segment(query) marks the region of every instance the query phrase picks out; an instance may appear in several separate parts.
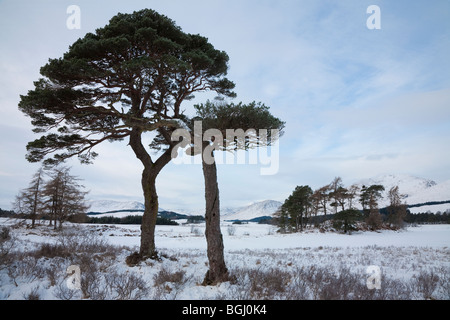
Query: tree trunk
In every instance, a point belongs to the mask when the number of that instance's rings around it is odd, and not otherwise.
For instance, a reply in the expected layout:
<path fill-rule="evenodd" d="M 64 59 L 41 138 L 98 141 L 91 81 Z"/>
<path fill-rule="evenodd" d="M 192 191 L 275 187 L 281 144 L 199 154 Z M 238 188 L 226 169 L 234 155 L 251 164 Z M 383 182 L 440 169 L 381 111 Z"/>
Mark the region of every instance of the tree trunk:
<path fill-rule="evenodd" d="M 155 242 L 155 229 L 158 212 L 158 198 L 156 190 L 156 176 L 152 175 L 150 169 L 144 169 L 141 179 L 144 196 L 144 202 L 145 206 L 144 213 L 142 217 L 140 251 L 139 253 L 140 259 L 144 260 L 148 258 L 157 259 L 157 254 Z"/>
<path fill-rule="evenodd" d="M 156 178 L 164 166 L 171 161 L 172 147 L 169 147 L 154 163 L 142 143 L 141 136 L 142 132 L 138 129 L 133 129 L 130 135 L 130 140 L 129 144 L 135 153 L 136 157 L 141 161 L 144 166 L 141 182 L 143 191 L 145 207 L 141 225 L 141 238 L 140 251 L 131 255 L 127 258 L 127 263 L 130 265 L 134 265 L 143 260 L 148 258 L 157 259 L 157 254 L 155 242 L 155 229 L 158 212 L 158 198 L 156 188 Z"/>
<path fill-rule="evenodd" d="M 204 160 L 202 163 L 205 185 L 205 194 L 206 206 L 205 217 L 206 223 L 205 234 L 207 242 L 207 254 L 209 262 L 209 269 L 206 274 L 202 285 L 213 285 L 228 280 L 228 270 L 225 264 L 223 239 L 220 227 L 220 215 L 219 192 L 217 178 L 217 171 L 215 162 L 212 164 L 207 164 Z"/>

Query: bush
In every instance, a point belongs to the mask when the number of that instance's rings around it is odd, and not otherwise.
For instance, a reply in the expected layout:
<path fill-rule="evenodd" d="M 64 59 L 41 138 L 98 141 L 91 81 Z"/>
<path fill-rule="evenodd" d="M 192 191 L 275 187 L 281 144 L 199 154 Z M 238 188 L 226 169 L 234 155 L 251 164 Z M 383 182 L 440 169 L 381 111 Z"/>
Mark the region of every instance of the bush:
<path fill-rule="evenodd" d="M 144 280 L 140 277 L 136 275 L 132 274 L 118 273 L 117 271 L 113 271 L 108 273 L 106 277 L 106 283 L 108 287 L 109 287 L 113 294 L 112 299 L 117 300 L 138 300 L 144 298 L 148 292 L 148 289 Z"/>
<path fill-rule="evenodd" d="M 166 269 L 162 269 L 153 277 L 155 286 L 159 286 L 165 284 L 166 282 L 177 283 L 183 283 L 185 279 L 185 271 L 181 270 L 180 271 L 172 272 Z"/>
<path fill-rule="evenodd" d="M 436 288 L 439 281 L 439 276 L 433 272 L 427 273 L 429 272 L 421 271 L 419 275 L 415 278 L 414 283 L 416 287 L 418 292 L 421 294 L 423 299 L 433 299 L 432 295 Z"/>
<path fill-rule="evenodd" d="M 242 270 L 238 269 L 232 270 L 230 273 L 233 280 L 233 284 L 239 287 L 241 289 L 236 290 L 234 299 L 279 299 L 287 289 L 292 277 L 291 273 L 276 268 L 272 268 L 264 271 L 261 267 L 256 269 L 246 269 Z"/>
<path fill-rule="evenodd" d="M 15 238 L 11 236 L 9 228 L 5 227 L 3 227 L 0 233 L 0 270 L 5 266 L 9 264 L 13 258 L 12 250 L 15 248 Z"/>
<path fill-rule="evenodd" d="M 56 257 L 60 257 L 65 258 L 70 257 L 73 252 L 69 251 L 65 247 L 60 244 L 43 243 L 39 245 L 41 246 L 37 249 L 33 252 L 32 253 L 36 259 L 38 259 L 42 257 L 52 258 Z"/>
<path fill-rule="evenodd" d="M 230 236 L 234 236 L 236 231 L 236 227 L 232 226 L 234 225 L 229 225 L 227 228 L 228 235 Z"/>
<path fill-rule="evenodd" d="M 1 231 L 0 232 L 0 242 L 3 241 L 9 240 L 10 238 L 10 232 L 9 228 L 5 227 L 2 227 Z"/>

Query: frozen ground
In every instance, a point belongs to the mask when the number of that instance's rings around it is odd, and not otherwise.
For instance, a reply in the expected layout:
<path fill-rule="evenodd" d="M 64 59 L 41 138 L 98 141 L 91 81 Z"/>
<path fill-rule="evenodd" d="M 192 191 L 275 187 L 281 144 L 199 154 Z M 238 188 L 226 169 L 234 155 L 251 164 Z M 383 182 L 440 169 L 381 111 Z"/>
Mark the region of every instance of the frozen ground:
<path fill-rule="evenodd" d="M 140 230 L 138 225 L 65 225 L 65 232 L 57 232 L 46 226 L 41 225 L 34 229 L 27 228 L 26 223 L 0 218 L 0 227 L 7 226 L 10 231 L 10 238 L 2 243 L 0 266 L 0 299 L 222 299 L 450 299 L 450 225 L 425 225 L 400 231 L 364 232 L 347 235 L 314 231 L 298 234 L 278 234 L 273 226 L 253 224 L 235 225 L 224 223 L 222 229 L 224 237 L 226 263 L 234 280 L 212 287 L 200 286 L 207 269 L 206 244 L 203 224 L 172 226 L 157 226 L 156 244 L 161 255 L 161 261 L 148 260 L 135 267 L 128 267 L 125 263 L 126 256 L 138 249 Z M 66 271 L 71 264 L 80 267 L 81 289 L 68 289 L 67 282 L 70 278 Z M 380 279 L 381 288 L 369 290 L 367 284 L 369 266 L 378 266 L 381 272 Z"/>

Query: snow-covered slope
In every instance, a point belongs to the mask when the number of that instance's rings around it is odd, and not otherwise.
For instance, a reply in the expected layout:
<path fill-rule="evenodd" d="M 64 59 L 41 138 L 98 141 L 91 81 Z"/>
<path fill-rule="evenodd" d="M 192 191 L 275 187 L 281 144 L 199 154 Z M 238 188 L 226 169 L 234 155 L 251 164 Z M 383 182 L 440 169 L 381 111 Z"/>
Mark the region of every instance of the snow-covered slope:
<path fill-rule="evenodd" d="M 132 210 L 144 210 L 144 204 L 136 201 L 124 201 L 102 200 L 91 200 L 87 203 L 90 205 L 89 212 L 103 213 L 115 211 Z"/>
<path fill-rule="evenodd" d="M 439 184 L 432 180 L 409 175 L 393 174 L 388 175 L 381 175 L 371 178 L 361 180 L 355 183 L 360 186 L 364 185 L 369 186 L 375 184 L 383 185 L 385 188 L 382 199 L 379 204 L 380 207 L 384 207 L 389 205 L 388 193 L 391 188 L 398 185 L 400 194 L 404 195 L 403 200 L 410 205 L 434 201 L 445 201 L 450 200 L 450 180 L 440 183 Z M 445 211 L 446 209 L 450 209 L 450 204 L 439 205 L 439 209 L 430 211 Z M 425 212 L 417 208 L 412 212 Z M 428 205 L 427 210 L 431 209 Z"/>
<path fill-rule="evenodd" d="M 265 200 L 263 201 L 257 202 L 245 207 L 241 208 L 235 212 L 230 214 L 222 215 L 222 219 L 227 220 L 250 220 L 258 217 L 267 216 L 272 216 L 278 210 L 282 203 L 277 201 L 271 200 Z"/>
<path fill-rule="evenodd" d="M 375 184 L 379 184 L 384 186 L 387 192 L 391 187 L 399 186 L 400 193 L 407 195 L 409 197 L 437 185 L 435 181 L 427 179 L 417 177 L 409 175 L 390 174 L 388 175 L 380 175 L 372 178 L 360 180 L 358 183 L 360 185 L 364 185 L 369 186 Z"/>

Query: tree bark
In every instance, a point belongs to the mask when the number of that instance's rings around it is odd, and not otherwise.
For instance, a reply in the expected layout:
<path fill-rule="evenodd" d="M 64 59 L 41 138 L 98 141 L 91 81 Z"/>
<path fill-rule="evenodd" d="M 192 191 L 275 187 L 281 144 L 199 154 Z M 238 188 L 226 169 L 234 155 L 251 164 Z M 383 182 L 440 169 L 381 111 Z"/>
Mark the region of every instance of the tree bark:
<path fill-rule="evenodd" d="M 171 161 L 172 146 L 167 149 L 154 163 L 150 156 L 142 144 L 141 136 L 142 132 L 136 128 L 131 131 L 129 144 L 135 153 L 136 157 L 141 161 L 144 166 L 141 182 L 144 198 L 144 203 L 145 207 L 141 225 L 141 235 L 140 250 L 138 255 L 130 256 L 129 260 L 131 265 L 135 264 L 142 260 L 149 258 L 158 259 L 155 241 L 155 229 L 158 212 L 158 197 L 156 189 L 156 178 L 164 166 Z"/>
<path fill-rule="evenodd" d="M 158 211 L 158 196 L 156 190 L 156 176 L 151 173 L 151 169 L 146 168 L 143 171 L 141 183 L 143 189 L 145 210 L 142 217 L 141 230 L 140 251 L 139 253 L 140 259 L 144 260 L 147 258 L 157 259 L 157 254 L 155 242 L 155 229 Z"/>
<path fill-rule="evenodd" d="M 207 242 L 207 254 L 209 262 L 209 269 L 206 274 L 202 285 L 213 285 L 225 281 L 229 280 L 228 270 L 225 264 L 223 239 L 220 227 L 220 213 L 219 192 L 217 178 L 217 170 L 215 162 L 212 164 L 207 164 L 204 160 L 202 163 L 205 185 L 205 194 L 206 206 L 205 217 L 206 223 L 205 234 Z"/>

